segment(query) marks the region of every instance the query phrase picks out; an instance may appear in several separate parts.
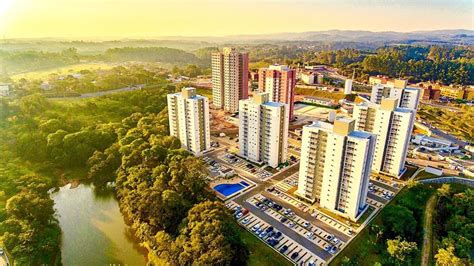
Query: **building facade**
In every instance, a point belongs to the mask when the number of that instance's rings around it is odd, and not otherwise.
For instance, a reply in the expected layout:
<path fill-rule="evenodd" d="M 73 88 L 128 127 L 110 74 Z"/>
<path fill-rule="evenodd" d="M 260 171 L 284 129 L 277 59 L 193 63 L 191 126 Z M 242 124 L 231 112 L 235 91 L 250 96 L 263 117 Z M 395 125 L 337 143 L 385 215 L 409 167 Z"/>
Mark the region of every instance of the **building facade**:
<path fill-rule="evenodd" d="M 358 130 L 370 132 L 377 135 L 377 139 L 372 167 L 372 171 L 389 175 L 398 178 L 403 174 L 406 157 L 416 114 L 416 110 L 398 107 L 398 99 L 394 98 L 384 98 L 380 105 L 369 103 L 363 103 L 354 107 L 353 117 L 356 121 L 356 129 Z"/>
<path fill-rule="evenodd" d="M 272 167 L 276 167 L 280 164 L 286 162 L 287 158 L 288 133 L 289 115 L 288 104 L 269 101 L 269 93 L 260 93 L 255 95 L 252 99 L 242 100 L 239 103 L 239 117 L 240 121 L 239 128 L 239 154 L 251 161 L 261 164 L 267 164 Z"/>
<path fill-rule="evenodd" d="M 170 134 L 180 139 L 181 143 L 184 148 L 198 156 L 202 155 L 203 152 L 210 149 L 210 136 L 209 113 L 209 105 L 207 97 L 196 95 L 196 89 L 188 87 L 190 88 L 183 88 L 181 93 L 167 94 L 169 122 Z"/>
<path fill-rule="evenodd" d="M 391 85 L 375 84 L 372 88 L 371 97 L 370 101 L 376 104 L 381 104 L 383 98 L 397 98 L 399 103 L 399 107 L 403 108 L 407 108 L 417 110 L 420 99 L 422 93 L 420 89 L 416 88 L 412 88 L 406 87 L 406 84 L 400 80 L 396 80 L 399 87 L 395 87 L 395 85 Z"/>
<path fill-rule="evenodd" d="M 289 108 L 289 119 L 292 120 L 293 118 L 294 104 L 294 97 L 296 81 L 296 70 L 291 69 L 287 66 L 281 65 L 272 65 L 267 68 L 263 68 L 259 69 L 259 91 L 269 92 L 270 101 L 284 103 L 288 104 Z"/>
<path fill-rule="evenodd" d="M 355 220 L 367 209 L 366 199 L 376 136 L 370 133 L 355 130 L 355 120 L 345 118 L 335 120 L 334 125 L 324 122 L 316 122 L 303 128 L 303 132 L 297 195 L 311 202 L 318 202 L 320 206 L 345 217 Z"/>
<path fill-rule="evenodd" d="M 225 47 L 222 52 L 213 53 L 211 57 L 212 82 L 213 98 L 213 105 L 218 108 L 233 113 L 238 111 L 239 100 L 248 98 L 248 65 L 249 59 L 247 53 L 239 52 L 234 48 Z"/>

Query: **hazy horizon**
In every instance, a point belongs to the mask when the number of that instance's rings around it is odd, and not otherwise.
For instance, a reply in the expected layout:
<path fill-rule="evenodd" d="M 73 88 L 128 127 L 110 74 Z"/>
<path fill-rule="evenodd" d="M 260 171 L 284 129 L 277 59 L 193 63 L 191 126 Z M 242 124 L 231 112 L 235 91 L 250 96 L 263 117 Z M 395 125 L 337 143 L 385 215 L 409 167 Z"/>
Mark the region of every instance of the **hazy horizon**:
<path fill-rule="evenodd" d="M 87 0 L 71 0 L 67 1 L 53 0 L 0 0 L 0 36 L 11 39 L 20 38 L 146 38 L 187 37 L 222 37 L 240 35 L 252 35 L 334 30 L 368 31 L 379 32 L 391 31 L 404 33 L 418 31 L 473 29 L 472 1 L 459 0 L 454 1 L 440 0 L 397 1 L 393 0 L 382 1 L 360 0 L 354 1 L 330 0 L 279 0 L 275 1 L 263 0 L 218 1 L 214 0 L 204 0 L 200 1 L 186 0 L 177 1 L 167 0 L 154 1 L 148 0 L 103 0 L 99 1 Z"/>

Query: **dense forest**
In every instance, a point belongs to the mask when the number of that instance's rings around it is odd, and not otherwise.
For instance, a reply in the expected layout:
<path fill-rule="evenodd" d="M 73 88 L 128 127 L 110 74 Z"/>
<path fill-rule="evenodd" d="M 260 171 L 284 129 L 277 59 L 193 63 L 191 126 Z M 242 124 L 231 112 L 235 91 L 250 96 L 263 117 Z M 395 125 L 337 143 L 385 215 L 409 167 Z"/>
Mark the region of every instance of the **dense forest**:
<path fill-rule="evenodd" d="M 474 189 L 459 189 L 455 185 L 453 189 L 449 184 L 444 184 L 438 190 L 438 198 L 434 223 L 435 239 L 434 247 L 435 253 L 434 257 L 438 265 L 468 265 L 470 260 L 472 263 L 472 254 L 474 238 Z"/>
<path fill-rule="evenodd" d="M 434 46 L 428 47 L 406 46 L 397 46 L 380 48 L 373 52 L 366 52 L 353 49 L 348 49 L 333 51 L 324 51 L 315 53 L 313 63 L 332 65 L 342 69 L 345 74 L 350 76 L 355 68 L 359 80 L 363 81 L 367 81 L 369 75 L 383 74 L 392 77 L 401 77 L 409 79 L 410 82 L 429 81 L 437 81 L 446 84 L 474 84 L 474 51 L 468 47 L 450 47 Z"/>
<path fill-rule="evenodd" d="M 240 46 L 239 49 L 248 51 L 252 69 L 267 66 L 274 63 L 280 63 L 294 66 L 310 64 L 322 64 L 334 66 L 340 68 L 345 74 L 350 76 L 355 68 L 357 80 L 367 81 L 369 75 L 381 74 L 390 76 L 408 78 L 411 82 L 428 81 L 437 81 L 447 84 L 474 84 L 474 52 L 471 47 L 457 46 L 393 46 L 381 47 L 375 50 L 363 50 L 352 48 L 339 49 L 315 47 L 304 45 L 255 44 Z M 66 49 L 60 52 L 22 51 L 0 51 L 0 61 L 4 67 L 0 70 L 0 74 L 4 76 L 9 74 L 75 64 L 81 61 L 124 62 L 148 62 L 163 63 L 173 66 L 184 68 L 188 65 L 195 65 L 200 69 L 199 73 L 209 74 L 211 53 L 219 49 L 211 46 L 197 49 L 192 52 L 166 47 L 130 47 L 110 48 L 98 54 L 93 55 L 79 54 L 76 48 Z"/>
<path fill-rule="evenodd" d="M 168 125 L 166 108 L 166 94 L 175 91 L 175 86 L 167 85 L 163 76 L 157 75 L 149 86 L 143 90 L 78 101 L 51 101 L 32 91 L 23 91 L 25 95 L 14 99 L 0 99 L 0 134 L 8 141 L 0 142 L 0 154 L 3 159 L 0 163 L 0 241 L 18 265 L 39 264 L 50 264 L 61 259 L 59 251 L 61 234 L 48 191 L 52 188 L 66 183 L 73 179 L 87 178 L 99 188 L 111 181 L 116 182 L 116 192 L 122 212 L 134 229 L 139 240 L 149 251 L 149 259 L 156 264 L 169 263 L 174 265 L 189 264 L 195 260 L 203 264 L 226 264 L 243 265 L 248 257 L 248 252 L 239 235 L 237 226 L 228 210 L 208 191 L 206 173 L 202 161 L 182 149 L 178 139 L 168 136 Z M 124 76 L 128 70 L 132 73 L 138 70 L 125 68 Z"/>

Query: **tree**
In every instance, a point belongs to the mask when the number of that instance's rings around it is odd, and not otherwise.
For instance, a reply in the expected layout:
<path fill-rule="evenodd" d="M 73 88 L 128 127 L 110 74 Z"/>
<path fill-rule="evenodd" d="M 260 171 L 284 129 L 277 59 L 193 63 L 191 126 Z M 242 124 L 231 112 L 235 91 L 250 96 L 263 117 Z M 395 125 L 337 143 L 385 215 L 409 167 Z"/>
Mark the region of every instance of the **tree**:
<path fill-rule="evenodd" d="M 388 238 L 399 236 L 408 239 L 414 239 L 416 231 L 417 226 L 417 222 L 413 215 L 413 212 L 407 208 L 403 206 L 397 205 L 389 205 L 383 210 L 381 215 L 383 222 L 384 229 L 385 235 Z"/>
<path fill-rule="evenodd" d="M 448 197 L 450 194 L 450 185 L 448 184 L 443 184 L 439 189 L 438 187 L 437 192 L 440 197 Z"/>
<path fill-rule="evenodd" d="M 417 250 L 417 246 L 416 242 L 410 242 L 403 240 L 402 240 L 400 236 L 395 237 L 397 238 L 391 240 L 387 240 L 387 250 L 389 254 L 400 262 L 404 262 L 408 260 L 411 255 Z"/>
<path fill-rule="evenodd" d="M 454 253 L 454 248 L 453 246 L 449 246 L 445 249 L 446 248 L 440 248 L 435 256 L 436 261 L 436 265 L 443 266 L 459 266 L 463 265 L 461 259 L 457 257 Z"/>
<path fill-rule="evenodd" d="M 239 236 L 237 227 L 228 211 L 221 203 L 217 202 L 206 201 L 198 204 L 189 210 L 187 217 L 185 221 L 186 225 L 180 232 L 179 236 L 173 241 L 167 233 L 159 232 L 155 236 L 155 240 L 157 244 L 154 257 L 165 257 L 170 263 L 181 265 L 244 265 L 248 256 L 248 251 L 242 242 Z"/>

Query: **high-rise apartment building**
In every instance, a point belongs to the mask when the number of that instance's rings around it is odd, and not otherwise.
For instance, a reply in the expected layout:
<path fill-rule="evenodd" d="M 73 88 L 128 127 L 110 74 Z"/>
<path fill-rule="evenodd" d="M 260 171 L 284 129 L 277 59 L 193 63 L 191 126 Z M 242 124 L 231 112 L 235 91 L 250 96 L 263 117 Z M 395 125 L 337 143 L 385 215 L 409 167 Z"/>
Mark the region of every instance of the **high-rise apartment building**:
<path fill-rule="evenodd" d="M 271 65 L 267 68 L 263 68 L 259 69 L 259 81 L 258 85 L 260 91 L 264 91 L 269 93 L 270 101 L 276 102 L 285 103 L 289 105 L 289 119 L 292 120 L 293 118 L 294 102 L 294 93 L 296 82 L 296 71 L 284 65 Z"/>
<path fill-rule="evenodd" d="M 355 120 L 347 118 L 335 120 L 334 125 L 324 122 L 316 122 L 303 128 L 303 132 L 297 195 L 311 202 L 318 202 L 320 206 L 355 221 L 367 208 L 366 200 L 376 136 L 370 133 L 354 130 Z"/>
<path fill-rule="evenodd" d="M 167 94 L 170 133 L 171 135 L 179 138 L 183 147 L 192 152 L 197 156 L 202 155 L 202 153 L 210 148 L 210 136 L 209 113 L 209 107 L 208 98 L 203 96 L 197 95 L 195 88 L 188 87 L 190 88 L 183 88 L 181 93 Z"/>
<path fill-rule="evenodd" d="M 289 123 L 289 113 L 287 104 L 269 101 L 269 93 L 260 93 L 255 95 L 250 99 L 239 101 L 239 117 L 240 121 L 239 130 L 239 151 L 240 155 L 256 163 L 265 163 L 272 167 L 276 167 L 287 160 L 288 125 Z"/>
<path fill-rule="evenodd" d="M 211 63 L 212 73 L 213 105 L 220 109 L 224 109 L 225 111 L 233 113 L 238 111 L 239 100 L 248 98 L 248 63 L 249 61 L 247 53 L 238 52 L 235 48 L 225 47 L 222 52 L 217 52 L 212 54 Z"/>
<path fill-rule="evenodd" d="M 420 100 L 421 94 L 421 90 L 417 88 L 412 88 L 406 87 L 406 81 L 402 80 L 395 80 L 395 81 L 386 85 L 382 84 L 375 84 L 372 88 L 371 98 L 371 102 L 377 104 L 381 103 L 382 99 L 387 98 L 397 98 L 399 103 L 399 107 L 403 108 L 407 108 L 416 110 L 418 106 Z"/>
<path fill-rule="evenodd" d="M 377 141 L 375 149 L 374 158 L 372 165 L 372 171 L 385 174 L 396 177 L 400 177 L 403 173 L 405 169 L 405 163 L 407 152 L 415 117 L 416 110 L 398 107 L 398 98 L 386 98 L 382 100 L 380 105 L 365 102 L 354 107 L 353 117 L 356 121 L 356 127 L 358 130 L 370 132 L 377 135 Z"/>

